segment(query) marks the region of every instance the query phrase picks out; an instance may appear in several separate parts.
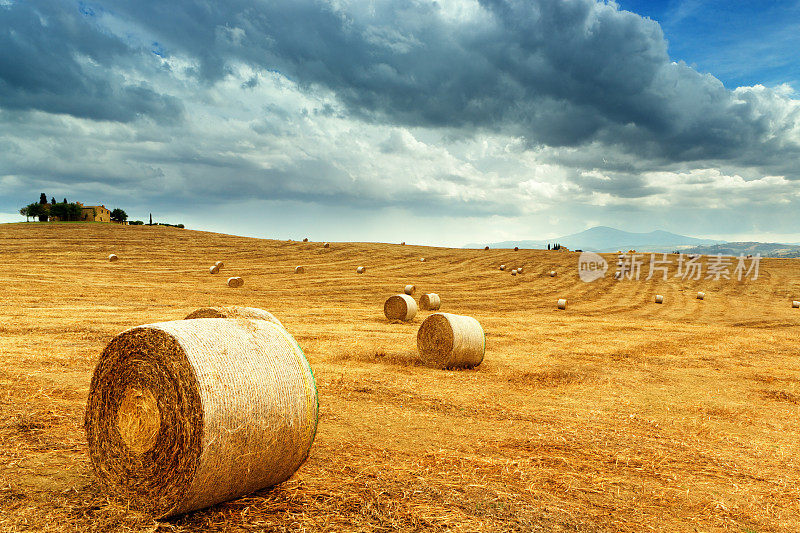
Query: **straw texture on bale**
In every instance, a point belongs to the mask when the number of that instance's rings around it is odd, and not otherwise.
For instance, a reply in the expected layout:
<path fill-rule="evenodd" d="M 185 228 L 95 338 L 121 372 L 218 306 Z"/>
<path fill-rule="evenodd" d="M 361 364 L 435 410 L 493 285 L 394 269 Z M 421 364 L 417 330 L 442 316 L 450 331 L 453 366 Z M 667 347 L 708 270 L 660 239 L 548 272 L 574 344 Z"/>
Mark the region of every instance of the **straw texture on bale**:
<path fill-rule="evenodd" d="M 366 270 L 364 266 L 359 266 L 358 268 L 357 266 L 356 272 L 359 274 L 363 274 L 365 271 Z"/>
<path fill-rule="evenodd" d="M 407 295 L 412 295 L 415 293 L 416 289 L 415 285 L 409 285 L 411 284 L 404 286 L 404 293 Z"/>
<path fill-rule="evenodd" d="M 92 377 L 84 422 L 92 468 L 102 483 L 114 495 L 128 501 L 130 506 L 161 518 L 191 511 L 233 499 L 287 480 L 306 460 L 316 432 L 319 407 L 313 373 L 300 347 L 284 328 L 265 320 L 231 320 L 210 318 L 157 323 L 137 327 L 119 334 L 106 346 Z"/>
<path fill-rule="evenodd" d="M 501 264 L 499 268 L 502 271 L 504 271 L 506 267 L 505 264 Z"/>
<path fill-rule="evenodd" d="M 221 269 L 224 267 L 224 263 L 221 261 L 216 261 L 214 265 Z"/>
<path fill-rule="evenodd" d="M 415 300 L 406 294 L 400 294 L 389 297 L 385 302 L 384 307 L 384 313 L 388 320 L 393 320 L 409 321 L 414 318 L 417 312 L 417 306 Z"/>
<path fill-rule="evenodd" d="M 301 274 L 305 273 L 305 268 L 302 266 L 296 266 L 294 271 L 296 275 L 297 274 Z"/>
<path fill-rule="evenodd" d="M 424 310 L 438 310 L 441 305 L 441 301 L 440 296 L 436 293 L 425 293 L 420 298 L 419 307 Z"/>
<path fill-rule="evenodd" d="M 240 277 L 232 277 L 227 280 L 227 285 L 232 288 L 237 288 L 243 286 L 244 282 L 242 278 Z"/>
<path fill-rule="evenodd" d="M 566 308 L 567 300 L 565 299 L 559 299 L 557 303 L 557 305 L 558 309 L 563 310 L 567 309 Z"/>
<path fill-rule="evenodd" d="M 282 326 L 281 322 L 270 312 L 258 308 L 235 306 L 226 306 L 224 307 L 206 307 L 195 310 L 184 318 L 184 320 L 206 318 L 248 319 L 266 320 Z"/>
<path fill-rule="evenodd" d="M 705 294 L 706 293 L 702 292 L 703 291 L 697 293 L 697 299 L 702 300 L 704 300 Z"/>
<path fill-rule="evenodd" d="M 514 276 L 518 275 L 517 274 L 517 270 L 515 269 L 511 271 L 511 275 Z"/>
<path fill-rule="evenodd" d="M 664 299 L 663 295 L 656 295 L 655 298 L 655 303 L 660 304 L 662 304 Z"/>
<path fill-rule="evenodd" d="M 472 367 L 482 364 L 485 352 L 485 337 L 483 329 L 479 322 L 472 317 L 447 313 L 434 313 L 424 320 L 418 331 L 417 344 L 422 362 L 427 366 L 438 368 L 457 368 Z"/>
<path fill-rule="evenodd" d="M 215 274 L 219 273 L 219 266 L 215 265 L 212 265 L 209 269 L 209 270 L 211 274 Z"/>
<path fill-rule="evenodd" d="M 800 301 L 793 301 L 792 304 L 792 308 L 800 308 Z"/>
<path fill-rule="evenodd" d="M 115 254 L 111 254 L 107 257 L 110 262 L 114 262 L 118 261 L 118 256 Z"/>
<path fill-rule="evenodd" d="M 554 271 L 550 271 L 549 274 L 550 277 L 554 277 L 556 276 L 556 272 Z"/>

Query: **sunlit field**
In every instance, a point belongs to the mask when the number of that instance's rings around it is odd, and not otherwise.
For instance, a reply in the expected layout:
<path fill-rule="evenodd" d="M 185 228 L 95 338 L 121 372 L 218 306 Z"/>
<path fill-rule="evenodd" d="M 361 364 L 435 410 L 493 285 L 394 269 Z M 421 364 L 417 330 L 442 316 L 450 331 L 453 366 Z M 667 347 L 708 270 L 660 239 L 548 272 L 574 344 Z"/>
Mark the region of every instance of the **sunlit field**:
<path fill-rule="evenodd" d="M 162 227 L 35 223 L 0 225 L 0 531 L 545 531 L 800 531 L 800 361 L 798 343 L 800 312 L 790 302 L 800 299 L 800 260 L 763 259 L 757 280 L 613 280 L 611 275 L 589 284 L 578 279 L 578 253 L 534 250 L 467 250 L 392 244 L 299 242 L 256 239 Z M 288 482 L 238 500 L 159 522 L 108 497 L 90 469 L 82 423 L 90 378 L 101 351 L 116 334 L 135 325 L 179 319 L 200 306 L 237 305 L 262 308 L 275 314 L 303 348 L 316 374 L 320 405 L 319 427 L 309 460 Z M 418 361 L 415 333 L 429 312 L 421 311 L 411 323 L 390 323 L 383 315 L 383 301 L 410 283 L 441 296 L 443 311 L 476 317 L 486 332 L 484 364 L 469 370 L 447 371 L 423 367 Z M 245 286 L 233 290 L 224 283 L 229 276 L 242 276 Z M 220 259 L 226 264 L 220 274 L 210 275 L 208 267 Z M 568 299 L 566 311 L 555 308 L 559 297 Z M 512 277 L 509 271 L 520 265 L 525 273 Z M 656 293 L 665 296 L 663 305 L 653 303 Z M 616 255 L 604 255 L 614 269 Z"/>

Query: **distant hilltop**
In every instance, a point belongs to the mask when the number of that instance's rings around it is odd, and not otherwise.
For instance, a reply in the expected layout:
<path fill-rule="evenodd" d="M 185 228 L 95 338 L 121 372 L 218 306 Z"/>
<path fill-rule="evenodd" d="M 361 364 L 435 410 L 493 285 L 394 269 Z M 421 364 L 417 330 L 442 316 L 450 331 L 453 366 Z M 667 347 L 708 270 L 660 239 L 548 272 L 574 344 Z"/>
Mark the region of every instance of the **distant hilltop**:
<path fill-rule="evenodd" d="M 647 233 L 634 233 L 603 226 L 597 226 L 582 232 L 548 240 L 535 240 L 507 241 L 487 244 L 492 248 L 511 248 L 516 247 L 534 249 L 545 249 L 548 244 L 557 242 L 566 247 L 573 250 L 582 250 L 598 252 L 609 252 L 626 251 L 633 249 L 639 252 L 660 252 L 665 253 L 703 246 L 710 246 L 727 243 L 725 241 L 690 237 L 659 230 Z M 468 244 L 463 248 L 484 248 L 485 244 Z"/>
<path fill-rule="evenodd" d="M 709 246 L 698 246 L 685 250 L 686 253 L 693 253 L 705 255 L 724 255 L 728 256 L 751 255 L 761 255 L 762 257 L 785 258 L 795 258 L 800 257 L 800 245 L 773 243 L 749 242 L 728 242 L 726 243 Z"/>

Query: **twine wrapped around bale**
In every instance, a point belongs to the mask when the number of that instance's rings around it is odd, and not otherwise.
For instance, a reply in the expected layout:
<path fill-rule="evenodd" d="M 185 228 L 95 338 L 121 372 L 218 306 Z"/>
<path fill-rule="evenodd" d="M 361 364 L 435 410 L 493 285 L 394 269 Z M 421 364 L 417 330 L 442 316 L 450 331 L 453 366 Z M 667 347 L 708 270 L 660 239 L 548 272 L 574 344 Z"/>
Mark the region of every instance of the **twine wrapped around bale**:
<path fill-rule="evenodd" d="M 415 285 L 409 285 L 411 284 L 404 286 L 404 293 L 407 295 L 412 295 L 415 293 L 416 289 Z"/>
<path fill-rule="evenodd" d="M 447 313 L 434 313 L 424 320 L 418 331 L 417 338 L 417 346 L 423 363 L 427 366 L 438 368 L 458 368 L 479 366 L 483 360 L 485 352 L 485 337 L 483 329 L 478 321 L 472 317 Z"/>
<path fill-rule="evenodd" d="M 506 265 L 505 264 L 501 264 L 499 267 L 500 272 L 501 271 L 504 271 L 506 269 Z"/>
<path fill-rule="evenodd" d="M 287 480 L 306 460 L 316 432 L 319 407 L 313 373 L 299 346 L 285 329 L 266 320 L 231 320 L 210 318 L 157 323 L 132 328 L 115 337 L 104 350 L 92 377 L 84 422 L 91 461 L 95 474 L 111 493 L 128 501 L 132 507 L 162 518 L 195 510 L 236 498 Z"/>
<path fill-rule="evenodd" d="M 440 296 L 436 293 L 425 293 L 420 298 L 419 307 L 423 310 L 438 310 L 441 305 L 441 301 Z"/>
<path fill-rule="evenodd" d="M 511 275 L 514 276 L 518 275 L 517 274 L 517 270 L 515 269 L 511 271 Z"/>
<path fill-rule="evenodd" d="M 209 269 L 209 271 L 211 274 L 215 274 L 219 273 L 220 268 L 216 265 L 212 265 Z"/>
<path fill-rule="evenodd" d="M 108 257 L 109 262 L 114 262 L 118 261 L 119 257 L 115 254 L 110 254 Z"/>
<path fill-rule="evenodd" d="M 294 270 L 295 274 L 301 274 L 305 273 L 305 268 L 302 266 L 296 266 Z"/>
<path fill-rule="evenodd" d="M 704 300 L 705 294 L 706 293 L 702 292 L 703 291 L 697 293 L 697 297 L 695 297 L 699 300 Z"/>
<path fill-rule="evenodd" d="M 358 274 L 362 274 L 365 273 L 365 269 L 366 270 L 364 266 L 360 266 L 358 267 L 357 267 L 356 271 Z"/>
<path fill-rule="evenodd" d="M 550 271 L 549 274 L 550 277 L 554 277 L 556 276 L 556 272 L 554 271 Z"/>
<path fill-rule="evenodd" d="M 656 295 L 655 298 L 655 303 L 659 304 L 663 304 L 663 299 L 664 299 L 663 295 Z"/>
<path fill-rule="evenodd" d="M 406 294 L 400 294 L 389 297 L 385 302 L 384 307 L 384 313 L 388 320 L 393 320 L 409 321 L 414 318 L 417 312 L 417 305 L 413 298 Z"/>
<path fill-rule="evenodd" d="M 227 283 L 228 287 L 234 288 L 238 288 L 242 286 L 243 286 L 244 282 L 242 278 L 240 277 L 232 277 L 227 280 Z"/>
<path fill-rule="evenodd" d="M 557 305 L 558 309 L 563 310 L 567 309 L 566 308 L 567 300 L 565 299 L 560 299 L 557 301 Z"/>
<path fill-rule="evenodd" d="M 224 307 L 206 307 L 195 310 L 184 318 L 184 320 L 206 318 L 248 319 L 266 320 L 282 326 L 281 322 L 270 312 L 258 308 L 235 306 L 226 306 Z"/>
<path fill-rule="evenodd" d="M 793 301 L 792 304 L 792 308 L 800 308 L 800 301 Z"/>

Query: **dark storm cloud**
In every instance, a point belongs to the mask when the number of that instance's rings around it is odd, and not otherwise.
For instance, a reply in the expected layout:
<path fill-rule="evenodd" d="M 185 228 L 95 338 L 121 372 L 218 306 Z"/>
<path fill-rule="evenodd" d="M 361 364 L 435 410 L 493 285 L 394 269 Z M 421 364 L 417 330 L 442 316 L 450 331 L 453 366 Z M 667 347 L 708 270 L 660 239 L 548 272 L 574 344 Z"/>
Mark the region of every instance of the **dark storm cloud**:
<path fill-rule="evenodd" d="M 0 107 L 12 110 L 39 110 L 51 113 L 63 113 L 83 118 L 127 122 L 145 115 L 159 121 L 176 120 L 182 112 L 179 100 L 171 96 L 159 94 L 146 83 L 129 83 L 111 68 L 121 60 L 140 53 L 100 29 L 94 21 L 94 12 L 75 3 L 54 1 L 16 2 L 0 7 Z"/>
<path fill-rule="evenodd" d="M 797 161 L 797 140 L 786 141 L 800 119 L 799 110 L 787 112 L 779 107 L 786 102 L 769 91 L 728 91 L 717 79 L 670 60 L 663 34 L 656 22 L 593 0 L 481 0 L 478 15 L 457 19 L 448 16 L 447 9 L 434 2 L 345 2 L 332 4 L 305 0 L 254 2 L 199 3 L 182 0 L 168 2 L 113 2 L 115 11 L 148 28 L 169 53 L 186 53 L 200 62 L 197 74 L 209 83 L 222 78 L 233 60 L 280 72 L 306 87 L 321 86 L 333 91 L 355 117 L 410 126 L 486 129 L 525 137 L 530 146 L 580 146 L 594 140 L 640 158 L 666 163 L 684 161 L 727 160 L 769 165 L 792 174 L 786 156 Z"/>

